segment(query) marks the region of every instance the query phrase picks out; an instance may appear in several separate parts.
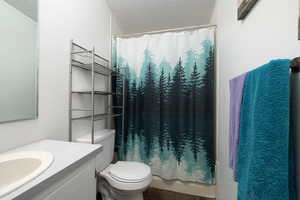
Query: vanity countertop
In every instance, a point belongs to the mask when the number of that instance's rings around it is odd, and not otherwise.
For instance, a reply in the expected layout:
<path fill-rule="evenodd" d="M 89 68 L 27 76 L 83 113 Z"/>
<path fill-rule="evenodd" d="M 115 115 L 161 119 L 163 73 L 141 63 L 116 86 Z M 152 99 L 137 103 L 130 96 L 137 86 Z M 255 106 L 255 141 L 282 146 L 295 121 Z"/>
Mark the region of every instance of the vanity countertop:
<path fill-rule="evenodd" d="M 20 195 L 33 188 L 62 171 L 67 168 L 80 161 L 90 155 L 95 153 L 99 153 L 102 149 L 102 145 L 97 145 L 78 143 L 65 142 L 61 141 L 51 140 L 43 140 L 21 147 L 20 147 L 5 153 L 17 152 L 22 151 L 47 151 L 52 153 L 54 157 L 54 161 L 47 170 L 37 177 L 16 190 L 5 196 L 0 200 L 12 199 Z"/>

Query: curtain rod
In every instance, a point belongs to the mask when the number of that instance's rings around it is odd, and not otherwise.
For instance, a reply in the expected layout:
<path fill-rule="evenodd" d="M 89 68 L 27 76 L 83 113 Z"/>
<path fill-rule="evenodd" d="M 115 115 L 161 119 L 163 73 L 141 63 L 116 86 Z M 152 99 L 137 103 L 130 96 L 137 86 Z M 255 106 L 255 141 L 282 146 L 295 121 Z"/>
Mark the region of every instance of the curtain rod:
<path fill-rule="evenodd" d="M 138 33 L 129 34 L 113 35 L 114 38 L 118 38 L 116 37 L 123 38 L 127 38 L 140 36 L 148 34 L 154 34 L 170 32 L 175 32 L 189 30 L 204 28 L 215 27 L 217 27 L 217 25 L 213 24 L 205 24 L 207 25 L 203 25 L 193 26 L 183 27 L 171 29 L 167 29 L 155 31 L 144 32 Z"/>

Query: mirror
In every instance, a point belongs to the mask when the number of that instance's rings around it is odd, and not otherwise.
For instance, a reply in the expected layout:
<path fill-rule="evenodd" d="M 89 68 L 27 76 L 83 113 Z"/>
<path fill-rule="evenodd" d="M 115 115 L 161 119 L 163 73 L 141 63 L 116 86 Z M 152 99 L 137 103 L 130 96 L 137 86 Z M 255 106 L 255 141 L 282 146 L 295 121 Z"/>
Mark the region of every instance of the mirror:
<path fill-rule="evenodd" d="M 0 0 L 0 45 L 1 43 L 0 50 L 0 123 L 4 122 L 38 118 L 37 117 L 37 89 L 38 49 L 38 0 Z"/>

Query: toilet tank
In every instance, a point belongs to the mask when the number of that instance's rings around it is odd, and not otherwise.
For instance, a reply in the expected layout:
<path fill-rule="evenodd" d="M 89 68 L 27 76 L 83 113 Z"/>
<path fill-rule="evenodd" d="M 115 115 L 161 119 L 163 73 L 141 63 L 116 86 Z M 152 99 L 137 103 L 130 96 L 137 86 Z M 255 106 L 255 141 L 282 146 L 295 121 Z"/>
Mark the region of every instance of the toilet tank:
<path fill-rule="evenodd" d="M 101 130 L 98 130 L 94 132 L 94 140 L 95 144 L 99 144 L 103 147 L 101 152 L 97 155 L 96 162 L 96 168 L 98 172 L 102 171 L 107 167 L 109 166 L 113 159 L 114 152 L 115 134 L 115 130 L 109 129 L 105 129 Z M 77 142 L 90 143 L 91 143 L 91 135 L 86 135 L 82 137 L 81 137 L 76 140 Z"/>

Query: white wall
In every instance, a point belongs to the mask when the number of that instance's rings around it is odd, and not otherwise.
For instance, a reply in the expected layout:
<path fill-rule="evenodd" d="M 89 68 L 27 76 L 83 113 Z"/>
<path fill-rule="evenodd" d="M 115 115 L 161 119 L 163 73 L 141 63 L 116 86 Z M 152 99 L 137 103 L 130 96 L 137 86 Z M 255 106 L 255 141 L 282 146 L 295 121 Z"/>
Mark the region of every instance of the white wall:
<path fill-rule="evenodd" d="M 88 47 L 96 46 L 96 52 L 106 58 L 110 58 L 111 31 L 110 27 L 111 13 L 104 0 L 53 0 L 49 1 L 39 0 L 39 23 L 40 47 L 39 84 L 39 115 L 37 120 L 33 120 L 0 124 L 0 152 L 44 138 L 67 140 L 68 136 L 68 92 L 70 39 L 73 38 L 77 42 Z"/>
<path fill-rule="evenodd" d="M 228 81 L 235 76 L 255 68 L 267 62 L 272 59 L 283 58 L 292 58 L 300 55 L 300 43 L 297 39 L 298 13 L 298 0 L 281 1 L 267 0 L 260 0 L 252 11 L 244 21 L 237 21 L 237 0 L 227 0 L 225 1 L 219 0 L 215 11 L 217 15 L 218 32 L 217 37 L 218 96 L 218 105 L 217 109 L 218 115 L 218 146 L 217 155 L 219 163 L 217 173 L 217 200 L 236 200 L 236 185 L 233 181 L 232 176 L 232 172 L 228 167 L 228 131 L 229 109 L 229 88 Z"/>

